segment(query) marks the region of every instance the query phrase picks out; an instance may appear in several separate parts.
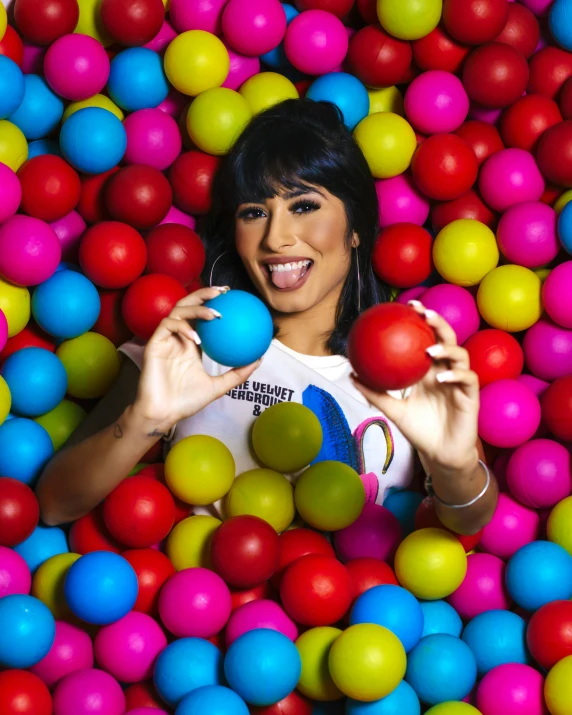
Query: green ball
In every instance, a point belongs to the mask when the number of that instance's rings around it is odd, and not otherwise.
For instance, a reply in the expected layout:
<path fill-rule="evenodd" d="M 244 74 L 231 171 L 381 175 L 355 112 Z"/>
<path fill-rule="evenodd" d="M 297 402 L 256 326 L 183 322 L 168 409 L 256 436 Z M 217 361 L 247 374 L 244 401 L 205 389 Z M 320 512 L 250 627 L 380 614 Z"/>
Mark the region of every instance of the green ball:
<path fill-rule="evenodd" d="M 226 510 L 228 517 L 244 515 L 256 516 L 266 521 L 279 533 L 285 531 L 292 522 L 295 512 L 293 488 L 288 479 L 278 472 L 268 469 L 253 469 L 240 475 L 235 479 L 231 488 L 226 497 Z"/>
<path fill-rule="evenodd" d="M 263 412 L 254 423 L 252 435 L 253 448 L 260 462 L 267 467 L 282 473 L 295 473 L 310 464 L 316 457 L 321 449 L 323 436 L 319 419 L 310 409 L 299 403 L 291 402 L 282 402 L 272 406 Z"/>
<path fill-rule="evenodd" d="M 74 402 L 64 399 L 50 411 L 33 420 L 39 424 L 47 431 L 53 443 L 54 451 L 59 450 L 85 418 L 87 414 L 83 408 Z"/>
<path fill-rule="evenodd" d="M 365 490 L 360 477 L 354 469 L 339 461 L 323 461 L 309 467 L 300 477 L 295 488 L 295 505 L 302 519 L 313 528 L 324 531 L 334 531 L 342 529 L 353 523 L 360 515 L 365 503 Z"/>

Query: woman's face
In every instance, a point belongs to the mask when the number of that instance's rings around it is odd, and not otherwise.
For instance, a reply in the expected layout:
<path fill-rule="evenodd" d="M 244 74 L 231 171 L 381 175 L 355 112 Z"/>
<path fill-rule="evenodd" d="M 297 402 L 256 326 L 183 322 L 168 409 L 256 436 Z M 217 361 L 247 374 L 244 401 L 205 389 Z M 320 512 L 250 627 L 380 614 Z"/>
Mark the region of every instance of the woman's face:
<path fill-rule="evenodd" d="M 322 187 L 314 187 L 305 191 L 285 191 L 261 203 L 246 203 L 239 206 L 236 215 L 236 247 L 250 278 L 262 297 L 272 309 L 280 313 L 292 313 L 306 311 L 329 299 L 336 305 L 351 264 L 351 246 L 346 245 L 347 221 L 343 202 Z M 353 245 L 357 245 L 357 237 L 352 237 Z"/>

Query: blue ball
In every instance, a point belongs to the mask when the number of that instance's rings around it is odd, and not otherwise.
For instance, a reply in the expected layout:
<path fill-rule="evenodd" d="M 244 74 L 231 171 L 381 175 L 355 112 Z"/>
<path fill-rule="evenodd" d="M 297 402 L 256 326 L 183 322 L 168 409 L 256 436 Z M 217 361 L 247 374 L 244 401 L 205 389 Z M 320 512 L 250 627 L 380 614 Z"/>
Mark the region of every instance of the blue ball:
<path fill-rule="evenodd" d="M 64 103 L 51 89 L 43 78 L 34 74 L 28 74 L 24 76 L 25 90 L 23 101 L 17 109 L 8 119 L 19 127 L 28 140 L 36 140 L 47 136 L 57 127 L 62 118 L 64 110 Z"/>
<path fill-rule="evenodd" d="M 96 551 L 81 556 L 70 568 L 65 580 L 64 592 L 67 604 L 74 615 L 86 622 L 98 625 L 105 625 L 116 622 L 128 613 L 135 603 L 138 593 L 138 582 L 136 574 L 131 565 L 121 556 L 112 552 Z"/>
<path fill-rule="evenodd" d="M 124 50 L 116 55 L 112 61 L 108 83 L 107 87 L 111 98 L 118 106 L 127 111 L 135 111 L 141 109 L 157 107 L 168 96 L 169 86 L 163 68 L 161 56 L 148 48 L 136 47 Z"/>
<path fill-rule="evenodd" d="M 473 618 L 466 626 L 461 639 L 469 646 L 476 660 L 478 673 L 481 677 L 497 666 L 510 663 L 527 664 L 529 660 L 526 648 L 526 624 L 523 618 L 515 613 L 504 610 L 492 610 L 480 614 Z"/>
<path fill-rule="evenodd" d="M 16 417 L 0 425 L 0 475 L 14 478 L 29 485 L 33 485 L 46 464 L 53 455 L 54 451 L 52 441 L 47 431 L 40 425 L 29 419 Z"/>
<path fill-rule="evenodd" d="M 67 388 L 67 373 L 60 359 L 51 351 L 37 347 L 28 347 L 13 353 L 5 362 L 2 371 L 2 375 L 8 385 L 11 394 L 13 411 L 20 415 L 34 417 L 42 415 L 51 410 L 64 399 Z"/>
<path fill-rule="evenodd" d="M 528 611 L 534 611 L 549 602 L 555 600 L 569 600 L 572 596 L 572 556 L 562 547 L 555 543 L 547 541 L 536 541 L 522 547 L 510 559 L 506 569 L 505 582 L 510 595 L 519 606 Z"/>
<path fill-rule="evenodd" d="M 12 59 L 0 54 L 0 120 L 6 119 L 10 115 L 18 108 L 24 99 L 25 91 L 25 87 L 24 76 L 20 68 Z"/>
<path fill-rule="evenodd" d="M 415 530 L 415 514 L 424 497 L 421 493 L 408 490 L 397 490 L 389 493 L 384 500 L 383 505 L 396 516 L 400 523 L 402 531 L 403 537 L 407 536 Z"/>
<path fill-rule="evenodd" d="M 572 254 L 572 202 L 566 204 L 560 213 L 558 219 L 558 233 L 560 241 L 564 249 L 570 254 Z"/>
<path fill-rule="evenodd" d="M 160 696 L 169 706 L 174 707 L 189 693 L 204 686 L 220 685 L 223 681 L 223 657 L 218 648 L 207 640 L 196 638 L 181 638 L 168 645 L 159 655 L 156 661 L 154 671 L 154 681 L 155 687 Z"/>
<path fill-rule="evenodd" d="M 252 294 L 241 290 L 232 290 L 204 303 L 208 307 L 217 310 L 223 315 L 210 321 L 198 320 L 195 328 L 201 339 L 204 352 L 214 361 L 224 366 L 231 367 L 245 366 L 259 359 L 269 348 L 273 335 L 273 323 L 269 310 L 261 300 Z"/>
<path fill-rule="evenodd" d="M 550 8 L 549 19 L 549 28 L 552 35 L 558 44 L 566 50 L 572 51 L 572 2 L 569 0 L 556 0 Z"/>
<path fill-rule="evenodd" d="M 405 681 L 401 681 L 395 690 L 386 697 L 376 701 L 368 702 L 364 702 L 348 699 L 346 706 L 346 715 L 420 715 L 421 708 L 419 700 L 413 688 Z"/>
<path fill-rule="evenodd" d="M 234 692 L 228 688 L 220 685 L 210 685 L 198 688 L 185 696 L 176 709 L 175 715 L 196 715 L 200 713 L 211 715 L 249 715 L 249 710 L 244 701 Z"/>
<path fill-rule="evenodd" d="M 460 639 L 447 634 L 434 634 L 423 638 L 409 655 L 405 679 L 411 685 L 422 702 L 429 705 L 450 701 L 460 701 L 470 693 L 476 682 L 477 672 L 475 657 L 469 647 Z"/>
<path fill-rule="evenodd" d="M 280 632 L 268 629 L 255 629 L 244 634 L 231 644 L 227 652 L 224 664 L 224 672 L 229 686 L 235 691 L 249 704 L 262 706 L 276 703 L 286 697 L 297 685 L 301 672 L 301 662 L 299 653 L 293 642 Z"/>
<path fill-rule="evenodd" d="M 26 562 L 32 574 L 46 561 L 53 556 L 64 553 L 68 553 L 69 549 L 66 537 L 64 531 L 58 527 L 50 527 L 38 525 L 27 539 L 13 548 Z"/>
<path fill-rule="evenodd" d="M 445 601 L 439 600 L 435 601 L 421 601 L 420 605 L 423 612 L 424 622 L 422 637 L 439 633 L 444 633 L 460 638 L 463 626 L 461 618 L 453 607 Z"/>
<path fill-rule="evenodd" d="M 275 69 L 286 68 L 286 67 L 293 68 L 287 57 L 284 48 L 284 41 L 282 41 L 276 48 L 260 56 L 260 60 L 271 68 Z M 300 13 L 294 6 L 283 2 L 282 7 L 286 15 L 287 25 Z"/>
<path fill-rule="evenodd" d="M 29 595 L 15 594 L 0 599 L 0 665 L 6 668 L 24 669 L 32 667 L 47 655 L 53 644 L 55 637 L 55 620 L 48 607 L 39 600 Z"/>
<path fill-rule="evenodd" d="M 122 122 L 113 114 L 105 109 L 94 107 L 89 107 L 77 111 L 69 117 L 63 125 L 60 134 L 60 145 L 64 158 L 78 170 L 92 174 L 103 173 L 118 165 L 125 153 L 127 142 L 126 133 Z"/>
<path fill-rule="evenodd" d="M 63 158 L 60 146 L 58 142 L 52 139 L 39 139 L 28 144 L 28 159 L 35 158 L 33 157 L 47 154 L 58 156 Z"/>
<path fill-rule="evenodd" d="M 400 586 L 390 585 L 380 585 L 369 589 L 358 597 L 351 611 L 350 618 L 350 626 L 362 623 L 372 623 L 385 627 L 397 636 L 401 642 L 406 652 L 411 651 L 420 640 L 423 629 L 423 612 L 417 599 L 408 591 Z"/>
<path fill-rule="evenodd" d="M 370 106 L 369 96 L 366 87 L 356 76 L 343 72 L 333 72 L 320 77 L 313 82 L 306 93 L 306 97 L 315 101 L 323 101 L 330 102 L 337 106 L 342 113 L 344 122 L 348 129 L 353 130 L 358 123 L 368 115 Z"/>
<path fill-rule="evenodd" d="M 32 313 L 34 318 L 43 330 L 58 338 L 65 339 L 70 339 L 81 335 L 92 328 L 98 318 L 100 310 L 100 299 L 98 291 L 92 282 L 82 274 L 74 271 L 64 270 L 55 273 L 47 280 L 36 288 L 32 297 Z"/>

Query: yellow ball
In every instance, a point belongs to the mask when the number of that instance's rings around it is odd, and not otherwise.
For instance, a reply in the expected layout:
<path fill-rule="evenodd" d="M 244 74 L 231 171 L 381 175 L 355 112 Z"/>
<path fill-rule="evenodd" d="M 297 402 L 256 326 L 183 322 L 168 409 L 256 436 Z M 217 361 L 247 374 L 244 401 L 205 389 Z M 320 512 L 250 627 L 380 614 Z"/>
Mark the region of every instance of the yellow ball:
<path fill-rule="evenodd" d="M 177 442 L 168 453 L 165 463 L 165 478 L 168 486 L 175 496 L 187 503 L 195 505 L 210 505 L 225 496 L 231 487 L 235 476 L 235 462 L 230 450 L 218 439 L 205 435 L 192 435 Z"/>
<path fill-rule="evenodd" d="M 282 75 L 274 72 L 263 72 L 250 77 L 240 88 L 239 92 L 246 100 L 253 115 L 257 114 L 279 103 L 288 99 L 299 99 L 299 94 L 295 86 L 289 79 Z"/>
<path fill-rule="evenodd" d="M 252 469 L 238 476 L 234 481 L 226 497 L 225 504 L 228 516 L 251 515 L 264 519 L 279 533 L 285 531 L 291 523 L 295 513 L 293 488 L 288 479 L 278 472 L 268 469 Z"/>
<path fill-rule="evenodd" d="M 111 99 L 104 95 L 98 94 L 84 100 L 70 103 L 63 114 L 62 123 L 66 121 L 70 116 L 81 109 L 92 107 L 102 108 L 109 111 L 117 117 L 120 121 L 124 121 L 124 114 L 122 111 Z"/>
<path fill-rule="evenodd" d="M 572 654 L 564 658 L 554 665 L 546 677 L 544 688 L 544 695 L 546 704 L 551 715 L 569 715 L 572 711 Z"/>
<path fill-rule="evenodd" d="M 396 86 L 382 88 L 368 88 L 368 92 L 370 103 L 369 115 L 380 112 L 391 112 L 404 117 L 404 102 L 402 94 Z"/>
<path fill-rule="evenodd" d="M 545 283 L 544 282 L 550 274 L 552 269 L 548 268 L 538 268 L 533 270 L 533 271 L 538 277 L 541 281 L 541 283 Z"/>
<path fill-rule="evenodd" d="M 300 655 L 302 668 L 297 688 L 303 695 L 314 700 L 323 701 L 332 701 L 342 698 L 344 694 L 335 684 L 329 670 L 329 656 L 331 647 L 334 642 L 342 633 L 340 629 L 333 627 L 318 627 L 309 629 L 296 640 L 295 644 Z"/>
<path fill-rule="evenodd" d="M 413 532 L 404 539 L 397 550 L 394 563 L 396 575 L 401 585 L 410 591 L 418 598 L 426 600 L 436 600 L 445 598 L 458 588 L 466 575 L 467 567 L 467 559 L 465 551 L 459 540 L 452 534 L 441 529 L 425 528 Z"/>
<path fill-rule="evenodd" d="M 414 131 L 410 124 L 403 117 L 391 112 L 379 112 L 365 117 L 356 127 L 354 131 L 354 137 L 363 152 L 374 178 L 391 178 L 404 172 L 409 166 L 416 147 L 416 139 Z"/>
<path fill-rule="evenodd" d="M 59 450 L 75 430 L 87 416 L 87 412 L 79 405 L 74 402 L 64 399 L 54 408 L 49 412 L 34 419 L 34 421 L 46 429 L 53 443 L 54 451 Z"/>
<path fill-rule="evenodd" d="M 79 9 L 80 11 L 78 23 L 75 30 L 75 33 L 87 35 L 99 41 L 105 48 L 113 44 L 113 38 L 105 28 L 101 19 L 100 10 L 102 0 L 78 0 Z"/>
<path fill-rule="evenodd" d="M 483 319 L 492 327 L 510 332 L 519 332 L 527 329 L 536 323 L 542 315 L 543 310 L 541 296 L 542 283 L 539 277 L 530 269 L 516 265 L 504 265 L 496 268 L 486 275 L 479 287 L 477 295 L 477 302 L 479 311 Z"/>
<path fill-rule="evenodd" d="M 4 378 L 0 376 L 0 425 L 4 422 L 10 411 L 11 405 L 11 394 L 8 386 Z"/>
<path fill-rule="evenodd" d="M 396 688 L 405 675 L 406 665 L 406 655 L 403 646 L 397 637 L 390 630 L 375 624 L 358 624 L 349 627 L 337 638 L 330 648 L 329 661 L 330 673 L 335 684 L 344 694 L 356 700 L 370 702 L 385 697 Z"/>
<path fill-rule="evenodd" d="M 69 568 L 81 557 L 77 553 L 62 553 L 51 557 L 43 563 L 34 574 L 31 591 L 32 595 L 44 603 L 50 610 L 56 619 L 68 620 L 71 613 L 67 606 L 64 595 L 64 582 Z"/>
<path fill-rule="evenodd" d="M 7 26 L 7 14 L 4 5 L 0 2 L 0 40 L 3 39 Z"/>
<path fill-rule="evenodd" d="M 481 715 L 481 712 L 473 706 L 469 704 L 457 701 L 451 701 L 436 705 L 426 711 L 425 715 Z"/>
<path fill-rule="evenodd" d="M 445 280 L 456 285 L 467 287 L 479 284 L 484 277 L 497 266 L 499 259 L 499 248 L 494 234 L 485 224 L 473 219 L 458 219 L 445 226 L 438 234 L 433 245 L 433 258 L 436 269 Z"/>
<path fill-rule="evenodd" d="M 28 157 L 28 143 L 22 131 L 14 124 L 6 120 L 0 120 L 0 163 L 6 164 L 16 173 Z"/>
<path fill-rule="evenodd" d="M 164 56 L 164 70 L 171 84 L 180 92 L 186 95 L 195 97 L 207 90 L 219 87 L 224 83 L 228 75 L 230 64 L 229 54 L 224 44 L 217 36 L 202 30 L 191 30 L 182 33 L 172 40 L 167 49 Z"/>
<path fill-rule="evenodd" d="M 223 87 L 205 91 L 191 103 L 187 116 L 187 128 L 190 138 L 199 149 L 214 155 L 223 155 L 227 153 L 250 120 L 252 115 L 250 108 L 246 100 L 239 93 Z"/>
<path fill-rule="evenodd" d="M 100 397 L 107 392 L 117 377 L 120 367 L 120 360 L 114 345 L 108 338 L 97 333 L 87 332 L 75 338 L 65 341 L 57 348 L 56 353 L 62 362 L 66 370 L 68 378 L 68 394 L 74 397 L 82 399 L 92 399 Z"/>
<path fill-rule="evenodd" d="M 572 189 L 568 189 L 561 194 L 556 200 L 553 205 L 554 210 L 559 214 L 568 202 L 569 203 L 572 199 Z"/>
<path fill-rule="evenodd" d="M 205 515 L 195 515 L 187 518 L 178 523 L 169 534 L 166 544 L 166 554 L 177 571 L 188 568 L 199 567 L 210 568 L 211 564 L 210 557 L 210 548 L 212 536 L 222 522 L 213 516 Z"/>
<path fill-rule="evenodd" d="M 549 540 L 558 544 L 572 555 L 572 496 L 569 496 L 554 506 L 549 516 L 547 524 L 547 535 Z"/>
<path fill-rule="evenodd" d="M 28 288 L 15 285 L 5 281 L 0 278 L 0 309 L 4 314 L 8 324 L 8 336 L 13 337 L 22 331 L 26 326 L 30 319 L 31 312 L 30 303 L 30 294 Z"/>
<path fill-rule="evenodd" d="M 426 36 L 438 25 L 442 12 L 442 0 L 377 0 L 377 12 L 380 23 L 387 32 L 397 38 L 404 40 L 415 40 Z"/>

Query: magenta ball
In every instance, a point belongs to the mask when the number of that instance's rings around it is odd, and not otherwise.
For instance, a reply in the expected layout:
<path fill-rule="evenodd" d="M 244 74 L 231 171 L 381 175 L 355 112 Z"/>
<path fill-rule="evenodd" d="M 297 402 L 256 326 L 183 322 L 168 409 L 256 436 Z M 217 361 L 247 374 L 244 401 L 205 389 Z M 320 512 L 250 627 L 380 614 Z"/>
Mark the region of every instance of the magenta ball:
<path fill-rule="evenodd" d="M 503 110 L 494 108 L 483 107 L 471 101 L 469 111 L 469 119 L 479 120 L 491 124 L 496 124 L 499 120 Z"/>
<path fill-rule="evenodd" d="M 127 164 L 142 164 L 163 171 L 169 167 L 181 152 L 182 144 L 181 136 L 177 122 L 173 117 L 157 108 L 150 108 L 136 111 L 129 115 L 123 122 L 127 137 L 127 146 L 124 158 Z"/>
<path fill-rule="evenodd" d="M 385 227 L 396 223 L 407 222 L 422 226 L 428 218 L 430 207 L 430 203 L 416 188 L 411 177 L 403 174 L 391 178 L 376 181 L 376 187 L 380 216 L 380 226 Z"/>
<path fill-rule="evenodd" d="M 536 395 L 540 397 L 545 390 L 549 387 L 549 383 L 536 377 L 532 375 L 522 374 L 518 376 L 517 380 L 526 386 Z"/>
<path fill-rule="evenodd" d="M 188 104 L 189 97 L 184 95 L 173 88 L 171 88 L 166 99 L 155 108 L 161 111 L 176 119 L 178 119 L 185 108 Z"/>
<path fill-rule="evenodd" d="M 161 221 L 159 225 L 174 223 L 186 226 L 194 230 L 196 226 L 196 221 L 194 217 L 183 212 L 175 206 L 171 206 L 165 218 Z"/>
<path fill-rule="evenodd" d="M 523 546 L 537 539 L 539 535 L 540 520 L 537 512 L 519 503 L 507 494 L 500 493 L 498 503 L 491 521 L 484 527 L 479 545 L 481 549 L 502 559 L 507 560 Z"/>
<path fill-rule="evenodd" d="M 159 601 L 159 614 L 166 628 L 177 637 L 196 637 L 209 638 L 221 631 L 231 614 L 231 597 L 229 589 L 222 579 L 214 572 L 204 568 L 190 568 L 181 571 L 171 577 L 161 590 Z"/>
<path fill-rule="evenodd" d="M 177 33 L 166 19 L 160 30 L 154 38 L 144 45 L 144 47 L 159 53 L 163 52 L 171 42 L 171 41 L 177 37 Z"/>
<path fill-rule="evenodd" d="M 507 468 L 507 484 L 514 497 L 524 505 L 535 508 L 547 508 L 553 506 L 572 493 L 572 477 L 570 463 L 570 454 L 564 446 L 550 439 L 536 439 L 528 442 L 516 449 L 509 460 Z"/>
<path fill-rule="evenodd" d="M 279 0 L 229 0 L 224 9 L 222 17 L 222 31 L 230 46 L 238 53 L 249 56 L 259 56 L 272 50 L 278 46 L 284 37 L 286 29 L 286 14 Z"/>
<path fill-rule="evenodd" d="M 371 557 L 383 560 L 392 558 L 402 538 L 401 526 L 396 516 L 385 507 L 372 503 L 366 503 L 359 517 L 349 526 L 334 533 L 334 545 L 339 558 L 344 562 L 363 557 Z"/>
<path fill-rule="evenodd" d="M 0 224 L 10 218 L 15 214 L 19 207 L 22 195 L 21 186 L 16 174 L 6 164 L 0 163 Z"/>
<path fill-rule="evenodd" d="M 527 151 L 517 148 L 508 148 L 495 153 L 485 161 L 480 171 L 479 188 L 483 198 L 490 207 L 497 211 L 504 211 L 512 205 L 528 201 L 538 201 L 544 192 L 544 180 L 533 156 Z"/>
<path fill-rule="evenodd" d="M 521 4 L 528 8 L 532 12 L 537 16 L 541 16 L 545 15 L 548 11 L 554 0 L 520 0 Z"/>
<path fill-rule="evenodd" d="M 61 248 L 58 238 L 52 228 L 42 220 L 24 215 L 15 215 L 0 226 L 0 275 L 7 281 L 23 286 L 30 286 L 39 284 L 48 279 L 56 270 L 61 259 Z"/>
<path fill-rule="evenodd" d="M 31 574 L 25 560 L 17 553 L 13 550 L 4 546 L 0 546 L 0 598 L 11 595 L 18 594 L 29 594 L 31 586 Z"/>
<path fill-rule="evenodd" d="M 402 304 L 407 304 L 411 300 L 421 300 L 420 296 L 422 296 L 427 290 L 427 286 L 416 286 L 416 287 L 405 290 L 398 295 L 395 299 L 395 302 Z"/>
<path fill-rule="evenodd" d="M 467 289 L 456 285 L 448 284 L 442 284 L 429 288 L 423 295 L 423 304 L 426 308 L 433 309 L 444 318 L 453 328 L 456 334 L 458 344 L 462 344 L 472 335 L 478 331 L 480 324 L 480 317 L 475 299 Z"/>
<path fill-rule="evenodd" d="M 271 600 L 261 599 L 249 602 L 241 606 L 232 613 L 225 630 L 226 643 L 229 647 L 235 640 L 248 631 L 261 628 L 279 631 L 294 642 L 298 636 L 298 630 L 296 625 L 285 612 L 279 604 Z"/>
<path fill-rule="evenodd" d="M 48 654 L 30 670 L 36 675 L 50 688 L 66 676 L 74 672 L 85 669 L 93 668 L 94 660 L 93 644 L 88 634 L 79 627 L 63 621 L 56 621 L 56 631 L 54 643 Z"/>
<path fill-rule="evenodd" d="M 550 262 L 559 254 L 560 244 L 557 234 L 557 216 L 555 210 L 542 202 L 534 201 L 528 201 L 508 207 L 498 223 L 497 238 L 500 250 L 507 259 L 512 263 L 531 268 L 538 268 Z"/>
<path fill-rule="evenodd" d="M 459 78 L 449 72 L 438 70 L 431 70 L 421 74 L 412 81 L 405 94 L 404 105 L 407 118 L 416 130 L 426 135 L 441 133 L 452 133 L 463 123 L 467 116 L 469 109 L 469 101 L 468 96 Z"/>
<path fill-rule="evenodd" d="M 540 423 L 541 415 L 540 403 L 536 395 L 524 385 L 516 380 L 510 379 L 501 379 L 485 386 L 480 393 L 480 408 L 478 422 L 479 436 L 486 442 L 497 447 L 516 447 L 528 440 L 534 435 Z"/>
<path fill-rule="evenodd" d="M 544 688 L 544 678 L 538 671 L 528 665 L 516 663 L 510 663 L 495 667 L 485 675 L 477 689 L 476 706 L 483 715 L 546 715 L 547 711 L 544 702 L 543 692 Z"/>
<path fill-rule="evenodd" d="M 153 707 L 145 707 L 141 708 L 137 708 L 132 710 L 127 711 L 126 715 L 168 715 L 167 711 Z"/>
<path fill-rule="evenodd" d="M 24 52 L 22 65 L 21 69 L 24 74 L 35 74 L 44 75 L 44 59 L 47 49 L 48 48 L 32 44 L 25 39 L 23 40 Z"/>
<path fill-rule="evenodd" d="M 238 53 L 232 49 L 228 42 L 224 41 L 226 47 L 229 55 L 230 63 L 229 72 L 225 81 L 222 86 L 236 91 L 251 77 L 260 72 L 260 61 L 258 57 L 247 56 Z"/>
<path fill-rule="evenodd" d="M 74 672 L 64 678 L 56 685 L 53 695 L 53 701 L 54 715 L 122 715 L 125 711 L 125 698 L 121 686 L 112 676 L 101 670 L 89 668 Z"/>
<path fill-rule="evenodd" d="M 90 36 L 79 34 L 68 34 L 58 39 L 51 45 L 46 53 L 44 61 L 44 69 L 46 80 L 55 93 L 66 99 L 74 101 L 84 100 L 100 92 L 108 81 L 110 70 L 110 60 L 102 44 Z"/>
<path fill-rule="evenodd" d="M 572 373 L 572 330 L 561 327 L 549 319 L 543 318 L 526 331 L 523 342 L 523 348 L 526 365 L 533 374 L 544 380 L 550 381 L 568 375 Z"/>
<path fill-rule="evenodd" d="M 61 247 L 62 257 L 64 260 L 73 256 L 75 251 L 78 247 L 81 238 L 86 229 L 86 224 L 84 220 L 77 211 L 74 210 L 62 218 L 49 224 L 58 238 Z"/>
<path fill-rule="evenodd" d="M 562 327 L 572 329 L 572 261 L 567 261 L 553 268 L 544 282 L 542 292 L 542 299 L 544 308 L 552 320 Z"/>
<path fill-rule="evenodd" d="M 169 13 L 171 21 L 175 28 L 181 33 L 190 30 L 202 30 L 217 35 L 221 34 L 221 22 L 223 10 L 228 0 L 171 0 L 169 7 Z"/>
<path fill-rule="evenodd" d="M 8 339 L 8 323 L 4 312 L 0 309 L 0 352 L 2 351 Z"/>
<path fill-rule="evenodd" d="M 311 75 L 321 75 L 331 72 L 343 62 L 348 50 L 348 36 L 342 21 L 332 14 L 322 10 L 308 10 L 297 15 L 289 24 L 285 34 L 284 47 L 286 55 L 291 64 L 303 73 Z"/>
<path fill-rule="evenodd" d="M 493 555 L 484 553 L 477 553 L 467 556 L 467 573 L 462 583 L 457 590 L 452 593 L 447 600 L 463 619 L 469 620 L 484 612 L 492 610 L 507 610 L 510 606 L 510 598 L 504 584 L 504 577 L 506 566 L 503 560 Z"/>

